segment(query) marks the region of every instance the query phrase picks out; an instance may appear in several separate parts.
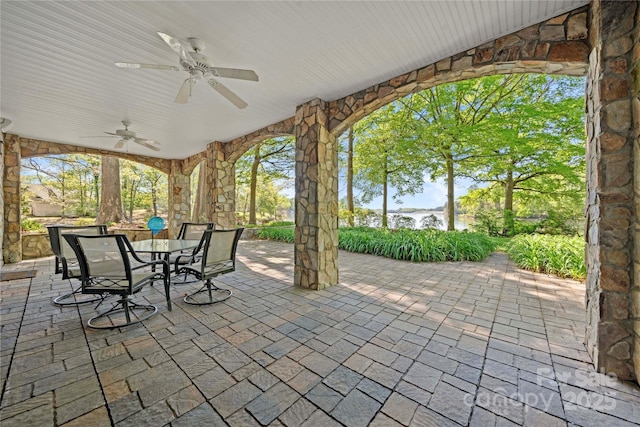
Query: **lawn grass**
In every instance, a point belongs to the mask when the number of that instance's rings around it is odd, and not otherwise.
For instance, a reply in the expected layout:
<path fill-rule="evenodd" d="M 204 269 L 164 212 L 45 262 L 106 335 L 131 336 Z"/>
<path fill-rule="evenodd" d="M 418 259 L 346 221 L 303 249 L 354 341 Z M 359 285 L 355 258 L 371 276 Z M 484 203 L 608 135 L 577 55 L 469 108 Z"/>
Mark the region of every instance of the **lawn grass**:
<path fill-rule="evenodd" d="M 579 280 L 583 280 L 586 276 L 585 251 L 585 243 L 583 238 L 577 237 L 531 234 L 533 235 L 519 235 L 512 238 L 507 244 L 506 252 L 513 261 L 519 266 L 526 269 Z"/>

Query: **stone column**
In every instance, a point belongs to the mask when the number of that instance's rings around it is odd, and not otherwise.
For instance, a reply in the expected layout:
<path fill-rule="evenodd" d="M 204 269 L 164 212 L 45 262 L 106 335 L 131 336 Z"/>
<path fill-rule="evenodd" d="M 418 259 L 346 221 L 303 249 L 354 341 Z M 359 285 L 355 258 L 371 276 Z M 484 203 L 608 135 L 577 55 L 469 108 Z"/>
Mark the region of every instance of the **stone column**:
<path fill-rule="evenodd" d="M 190 186 L 190 174 L 183 173 L 183 163 L 179 160 L 171 160 L 171 170 L 168 178 L 169 194 L 168 200 L 169 208 L 167 224 L 170 238 L 176 237 L 182 223 L 191 221 Z"/>
<path fill-rule="evenodd" d="M 3 252 L 3 258 L 5 263 L 15 263 L 22 260 L 21 216 L 20 205 L 20 164 L 21 160 L 20 147 L 20 138 L 16 135 L 6 135 L 3 150 L 4 168 L 2 181 L 3 197 L 3 242 L 2 246 Z"/>
<path fill-rule="evenodd" d="M 634 29 L 638 4 L 634 2 L 613 2 L 596 0 L 592 4 L 590 69 L 587 79 L 587 222 L 586 238 L 587 242 L 586 259 L 588 268 L 586 284 L 587 324 L 585 343 L 597 370 L 613 373 L 624 380 L 634 377 L 632 357 L 634 343 L 630 296 L 633 283 L 633 259 L 634 185 L 633 174 L 634 134 L 632 127 L 631 72 Z"/>
<path fill-rule="evenodd" d="M 3 187 L 4 179 L 4 134 L 0 131 L 0 212 L 4 213 L 4 185 Z M 5 222 L 3 218 L 3 222 L 0 228 L 0 241 L 4 248 L 4 234 Z M 0 270 L 4 264 L 4 256 L 0 253 Z"/>
<path fill-rule="evenodd" d="M 212 142 L 207 148 L 207 166 L 212 165 L 212 167 L 208 167 L 207 185 L 208 189 L 206 198 L 208 203 L 210 203 L 209 212 L 209 217 L 216 225 L 216 229 L 231 229 L 236 226 L 235 203 L 235 163 L 227 160 L 222 142 Z"/>
<path fill-rule="evenodd" d="M 636 381 L 640 382 L 640 47 L 640 7 L 635 14 L 635 30 L 633 36 L 633 63 L 631 68 L 632 80 L 633 125 L 634 127 L 634 198 L 635 212 L 634 235 L 635 248 L 634 253 L 632 304 L 632 311 L 634 323 L 634 331 L 635 335 L 633 357 Z"/>
<path fill-rule="evenodd" d="M 336 138 L 329 133 L 328 128 L 327 106 L 323 100 L 315 99 L 297 108 L 295 119 L 296 158 L 295 203 L 296 208 L 295 221 L 295 259 L 294 282 L 296 286 L 320 290 L 338 283 L 338 152 Z"/>

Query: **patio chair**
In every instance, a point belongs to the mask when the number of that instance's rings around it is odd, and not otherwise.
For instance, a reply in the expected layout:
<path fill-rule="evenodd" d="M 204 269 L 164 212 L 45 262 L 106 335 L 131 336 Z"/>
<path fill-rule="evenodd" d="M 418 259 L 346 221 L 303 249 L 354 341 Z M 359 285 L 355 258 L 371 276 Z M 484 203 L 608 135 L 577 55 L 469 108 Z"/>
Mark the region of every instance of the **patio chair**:
<path fill-rule="evenodd" d="M 145 285 L 157 280 L 162 280 L 164 284 L 168 310 L 172 310 L 169 292 L 169 270 L 168 263 L 164 260 L 144 261 L 137 256 L 126 235 L 120 234 L 97 236 L 85 236 L 67 233 L 64 237 L 73 249 L 80 264 L 82 287 L 82 292 L 88 294 L 111 294 L 118 295 L 122 298 L 110 309 L 89 319 L 87 323 L 89 327 L 96 329 L 112 329 L 127 326 L 141 322 L 153 316 L 157 311 L 157 307 L 150 304 L 145 305 L 135 303 L 132 299 L 133 295 L 141 291 Z M 124 311 L 125 321 L 121 322 L 121 316 L 115 315 Z"/>
<path fill-rule="evenodd" d="M 193 223 L 187 222 L 182 224 L 177 239 L 192 240 L 201 240 L 204 231 L 215 229 L 215 223 Z M 172 272 L 177 273 L 181 265 L 189 264 L 197 261 L 198 253 L 200 250 L 200 246 L 199 246 L 193 250 L 183 251 L 177 254 L 171 254 L 169 258 L 170 266 L 174 266 Z M 193 282 L 196 280 L 187 281 L 187 274 L 185 274 L 183 280 L 172 282 L 175 284 L 184 284 Z"/>
<path fill-rule="evenodd" d="M 82 235 L 107 235 L 107 225 L 88 225 L 84 226 L 62 225 L 47 226 L 49 235 L 51 248 L 55 256 L 55 274 L 62 274 L 62 280 L 80 279 L 81 275 L 80 268 L 78 261 L 73 250 L 68 243 L 63 237 L 64 234 L 72 233 Z M 79 286 L 71 292 L 57 297 L 53 300 L 54 304 L 62 306 L 89 303 L 100 301 L 105 297 L 103 296 L 94 297 L 90 298 L 78 299 L 81 294 L 81 287 Z"/>
<path fill-rule="evenodd" d="M 203 234 L 197 255 L 201 252 L 201 256 L 195 261 L 180 267 L 178 273 L 192 274 L 199 280 L 204 282 L 202 288 L 195 292 L 184 297 L 184 302 L 193 305 L 205 305 L 212 304 L 226 300 L 232 295 L 232 290 L 215 287 L 212 278 L 235 271 L 235 257 L 238 242 L 243 231 L 243 227 L 230 230 L 206 230 Z M 202 298 L 201 294 L 205 294 L 205 298 Z"/>

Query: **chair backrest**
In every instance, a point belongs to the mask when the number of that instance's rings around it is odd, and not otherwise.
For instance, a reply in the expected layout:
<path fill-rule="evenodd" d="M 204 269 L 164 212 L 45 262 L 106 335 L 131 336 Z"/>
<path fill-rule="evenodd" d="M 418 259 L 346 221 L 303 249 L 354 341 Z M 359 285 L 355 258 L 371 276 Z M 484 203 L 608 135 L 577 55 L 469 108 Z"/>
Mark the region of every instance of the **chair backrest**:
<path fill-rule="evenodd" d="M 203 251 L 203 257 L 201 263 L 201 274 L 204 277 L 230 272 L 235 270 L 235 258 L 238 242 L 244 229 L 242 228 L 228 230 L 205 230 L 202 241 Z"/>
<path fill-rule="evenodd" d="M 107 235 L 107 225 L 88 225 L 84 226 L 62 225 L 53 225 L 47 227 L 48 229 L 52 251 L 56 257 L 56 273 L 62 272 L 64 279 L 76 276 L 70 275 L 68 268 L 69 264 L 77 263 L 77 259 L 74 251 L 67 241 L 62 237 L 66 234 L 91 235 Z M 62 271 L 60 268 L 60 263 L 62 266 Z"/>
<path fill-rule="evenodd" d="M 194 240 L 199 240 L 203 235 L 204 231 L 208 230 L 212 230 L 216 227 L 214 223 L 182 223 L 177 239 Z"/>
<path fill-rule="evenodd" d="M 83 293 L 88 286 L 93 289 L 100 288 L 122 292 L 122 288 L 128 288 L 127 292 L 131 294 L 132 279 L 131 266 L 128 254 L 131 246 L 126 235 L 121 234 L 105 235 L 87 235 L 65 234 L 64 238 L 73 250 L 80 265 Z"/>

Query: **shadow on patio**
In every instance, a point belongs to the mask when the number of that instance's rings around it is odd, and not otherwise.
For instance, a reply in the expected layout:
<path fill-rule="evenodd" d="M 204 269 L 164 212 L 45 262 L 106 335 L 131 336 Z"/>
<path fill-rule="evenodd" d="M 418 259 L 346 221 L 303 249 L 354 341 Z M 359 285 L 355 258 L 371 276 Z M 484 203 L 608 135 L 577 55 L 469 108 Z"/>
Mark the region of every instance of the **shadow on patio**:
<path fill-rule="evenodd" d="M 4 271 L 37 269 L 37 277 L 1 282 L 2 366 L 2 395 L 0 422 L 4 425 L 126 426 L 151 425 L 193 426 L 208 425 L 365 426 L 422 425 L 634 425 L 640 417 L 640 388 L 596 373 L 582 343 L 584 330 L 584 284 L 520 270 L 499 253 L 480 263 L 410 263 L 340 251 L 340 284 L 323 291 L 311 291 L 292 287 L 293 265 L 292 245 L 260 241 L 243 241 L 238 248 L 238 270 L 218 280 L 234 290 L 233 298 L 211 307 L 186 306 L 180 297 L 198 284 L 173 286 L 174 311 L 167 312 L 161 286 L 147 287 L 137 298 L 155 303 L 161 311 L 146 322 L 118 331 L 94 331 L 83 326 L 95 311 L 93 306 L 59 308 L 50 301 L 72 287 L 53 274 L 53 257 L 4 267 Z"/>

